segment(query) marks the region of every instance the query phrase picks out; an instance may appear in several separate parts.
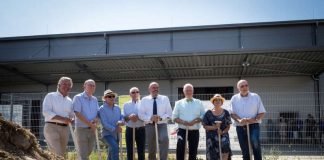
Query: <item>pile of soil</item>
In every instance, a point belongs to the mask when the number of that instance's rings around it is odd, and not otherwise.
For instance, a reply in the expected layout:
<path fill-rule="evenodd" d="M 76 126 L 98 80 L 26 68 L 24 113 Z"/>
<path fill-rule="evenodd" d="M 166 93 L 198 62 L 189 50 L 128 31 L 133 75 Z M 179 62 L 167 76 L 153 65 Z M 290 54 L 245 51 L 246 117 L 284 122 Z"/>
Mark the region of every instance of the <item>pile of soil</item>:
<path fill-rule="evenodd" d="M 25 129 L 17 124 L 4 120 L 0 113 L 0 159 L 11 160 L 30 160 L 34 159 L 39 160 L 58 160 L 62 159 L 63 160 L 63 158 L 52 153 L 48 151 L 42 150 L 38 143 L 36 138 L 29 130 Z"/>

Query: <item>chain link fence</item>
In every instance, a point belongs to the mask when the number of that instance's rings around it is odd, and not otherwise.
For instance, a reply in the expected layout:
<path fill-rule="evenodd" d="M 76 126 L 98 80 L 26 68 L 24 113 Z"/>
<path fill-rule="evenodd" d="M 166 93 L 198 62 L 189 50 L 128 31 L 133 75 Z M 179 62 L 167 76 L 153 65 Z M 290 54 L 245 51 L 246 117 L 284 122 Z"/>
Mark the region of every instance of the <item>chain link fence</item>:
<path fill-rule="evenodd" d="M 324 93 L 304 92 L 285 92 L 271 92 L 267 93 L 258 93 L 261 97 L 267 112 L 265 117 L 261 125 L 261 141 L 264 154 L 297 155 L 323 156 L 324 152 L 324 104 L 320 101 L 320 97 L 324 97 Z M 44 139 L 43 131 L 44 123 L 44 118 L 42 114 L 42 101 L 47 93 L 10 93 L 10 94 L 0 94 L 0 111 L 5 119 L 12 121 L 21 125 L 25 128 L 30 130 L 37 138 L 42 147 L 46 147 L 46 143 Z M 235 156 L 241 154 L 235 129 L 232 125 L 229 134 L 230 132 L 231 147 Z M 176 124 L 170 122 L 169 126 L 170 151 L 175 151 L 177 136 L 171 133 L 176 129 Z M 211 109 L 212 105 L 208 100 L 214 95 L 206 94 L 194 95 L 203 101 L 206 109 Z M 201 127 L 200 134 L 199 153 L 205 154 L 205 131 Z M 223 94 L 226 100 L 223 106 L 226 110 L 229 106 L 229 101 L 233 93 Z M 173 100 L 170 105 L 174 106 L 175 100 L 179 99 L 183 96 L 180 94 L 178 95 L 169 95 L 169 99 Z M 74 148 L 72 138 L 70 138 L 69 146 L 70 150 Z M 70 95 L 71 99 L 76 93 L 71 93 Z M 101 100 L 100 95 L 97 100 Z"/>

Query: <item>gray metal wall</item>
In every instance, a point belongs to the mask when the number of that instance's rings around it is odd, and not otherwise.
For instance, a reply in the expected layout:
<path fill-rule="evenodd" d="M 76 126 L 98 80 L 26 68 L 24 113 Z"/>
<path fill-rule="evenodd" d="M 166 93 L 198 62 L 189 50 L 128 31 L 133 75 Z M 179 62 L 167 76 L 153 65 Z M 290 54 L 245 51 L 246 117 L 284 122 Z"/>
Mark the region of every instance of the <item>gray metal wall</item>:
<path fill-rule="evenodd" d="M 64 35 L 55 37 L 47 36 L 22 39 L 23 40 L 16 39 L 10 40 L 0 39 L 0 61 L 23 60 L 52 59 L 50 58 L 61 59 L 88 57 L 95 58 L 110 55 L 142 55 L 165 54 L 190 53 L 201 52 L 214 52 L 267 50 L 296 49 L 302 49 L 316 47 L 324 47 L 324 27 L 323 23 L 319 23 L 317 27 L 314 22 L 309 24 L 272 25 L 259 26 L 241 27 L 215 28 L 203 29 L 198 27 L 191 30 L 165 30 L 148 32 L 137 32 L 107 33 L 105 37 L 104 34 L 94 34 L 90 36 L 74 35 Z"/>

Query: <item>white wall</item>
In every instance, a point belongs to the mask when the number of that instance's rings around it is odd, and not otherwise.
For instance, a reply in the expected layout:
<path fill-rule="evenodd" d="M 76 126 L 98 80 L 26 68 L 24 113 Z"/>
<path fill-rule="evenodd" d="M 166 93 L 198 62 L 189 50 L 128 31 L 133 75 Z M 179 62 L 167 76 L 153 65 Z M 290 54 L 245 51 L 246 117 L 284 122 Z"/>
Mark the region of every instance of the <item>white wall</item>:
<path fill-rule="evenodd" d="M 107 87 L 120 95 L 128 95 L 129 93 L 129 89 L 132 87 L 138 87 L 140 91 L 142 96 L 148 95 L 149 94 L 148 89 L 149 84 L 153 81 L 124 81 L 120 82 L 110 82 Z M 170 89 L 170 81 L 166 80 L 158 80 L 154 82 L 160 83 L 159 84 L 160 94 L 166 95 L 170 95 L 171 94 Z"/>
<path fill-rule="evenodd" d="M 249 77 L 243 78 L 249 81 L 251 91 L 256 92 L 262 97 L 263 102 L 270 114 L 267 116 L 270 118 L 277 118 L 279 112 L 299 111 L 302 118 L 305 118 L 308 113 L 315 114 L 315 107 L 314 80 L 310 77 L 302 76 L 300 77 Z M 239 79 L 237 78 L 217 78 L 215 79 L 195 79 L 165 80 L 160 80 L 156 81 L 160 84 L 160 94 L 169 95 L 171 101 L 177 100 L 178 88 L 183 86 L 186 83 L 190 83 L 197 87 L 213 87 L 234 86 L 234 93 L 237 93 L 236 84 Z M 136 86 L 140 89 L 142 97 L 148 94 L 148 86 L 151 81 L 122 81 L 120 82 L 109 82 L 106 87 L 121 95 L 127 95 L 131 87 Z M 37 93 L 47 93 L 47 88 L 42 85 L 18 85 L 16 86 L 0 87 L 0 92 Z M 99 98 L 102 96 L 105 89 L 105 82 L 98 82 L 95 95 Z M 83 91 L 83 83 L 74 83 L 72 90 L 71 97 Z M 324 92 L 324 76 L 322 73 L 320 81 L 320 86 L 321 92 Z M 48 87 L 48 92 L 56 91 L 56 83 Z M 323 95 L 320 102 L 324 102 Z"/>

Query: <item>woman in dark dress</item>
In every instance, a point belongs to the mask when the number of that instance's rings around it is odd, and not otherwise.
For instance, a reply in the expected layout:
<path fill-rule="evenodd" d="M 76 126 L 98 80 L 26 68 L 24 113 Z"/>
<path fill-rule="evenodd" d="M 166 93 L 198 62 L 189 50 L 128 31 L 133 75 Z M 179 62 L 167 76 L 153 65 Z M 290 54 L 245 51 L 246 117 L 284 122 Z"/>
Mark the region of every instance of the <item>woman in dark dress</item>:
<path fill-rule="evenodd" d="M 225 100 L 221 95 L 217 94 L 211 99 L 211 101 L 214 106 L 213 110 L 208 110 L 205 114 L 203 120 L 203 124 L 206 131 L 206 159 L 209 160 L 216 160 L 220 159 L 219 148 L 219 143 L 218 132 L 220 133 L 221 137 L 221 142 L 222 160 L 226 160 L 230 159 L 231 153 L 229 134 L 228 132 L 230 128 L 231 122 L 232 124 L 230 115 L 228 111 L 222 108 L 222 106 Z M 215 124 L 215 121 L 221 121 L 222 123 L 220 124 L 220 130 L 217 129 L 219 126 L 218 124 Z"/>

